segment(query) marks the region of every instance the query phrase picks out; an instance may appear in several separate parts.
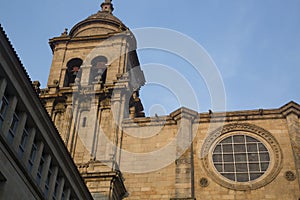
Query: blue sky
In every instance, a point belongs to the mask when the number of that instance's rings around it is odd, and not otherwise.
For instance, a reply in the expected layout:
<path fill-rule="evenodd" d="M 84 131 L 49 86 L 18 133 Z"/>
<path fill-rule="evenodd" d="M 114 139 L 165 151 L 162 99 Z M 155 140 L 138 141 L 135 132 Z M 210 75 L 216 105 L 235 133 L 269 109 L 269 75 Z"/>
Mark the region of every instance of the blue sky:
<path fill-rule="evenodd" d="M 114 0 L 114 15 L 121 19 L 130 29 L 146 27 L 161 27 L 176 30 L 194 39 L 207 51 L 217 66 L 223 79 L 227 99 L 226 104 L 226 110 L 243 110 L 263 108 L 277 108 L 292 100 L 300 103 L 300 86 L 299 82 L 300 68 L 300 0 L 294 0 L 197 0 L 186 1 L 178 0 Z M 51 63 L 52 54 L 47 40 L 61 34 L 65 28 L 71 29 L 75 24 L 98 11 L 102 0 L 67 0 L 21 1 L 13 0 L 7 1 L 1 0 L 0 5 L 0 21 L 28 72 L 33 80 L 40 80 L 45 88 Z M 145 86 L 142 90 L 142 100 L 145 106 L 147 115 L 156 112 L 160 114 L 168 113 L 181 106 L 170 91 L 153 85 Z M 194 72 L 187 70 L 187 63 L 169 54 L 149 51 L 139 51 L 141 65 L 146 67 L 148 63 L 160 63 L 164 65 L 173 66 L 188 79 Z M 211 108 L 209 95 L 204 82 L 191 81 L 192 86 L 198 95 L 200 106 L 199 111 L 206 111 Z M 148 110 L 154 105 L 161 105 L 164 111 L 156 110 Z"/>

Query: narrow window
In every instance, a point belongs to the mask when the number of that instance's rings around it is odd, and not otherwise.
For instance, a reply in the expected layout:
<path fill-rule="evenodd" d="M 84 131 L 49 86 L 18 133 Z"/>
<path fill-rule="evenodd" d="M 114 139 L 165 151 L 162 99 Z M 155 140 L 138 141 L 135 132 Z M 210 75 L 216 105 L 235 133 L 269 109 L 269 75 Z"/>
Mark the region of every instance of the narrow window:
<path fill-rule="evenodd" d="M 61 200 L 65 200 L 65 191 L 62 192 Z"/>
<path fill-rule="evenodd" d="M 61 200 L 66 200 L 66 195 L 67 191 L 66 193 L 67 189 L 68 188 L 64 187 L 61 197 Z"/>
<path fill-rule="evenodd" d="M 56 200 L 58 195 L 59 184 L 59 180 L 57 177 L 55 184 L 54 191 L 52 197 L 53 200 Z"/>
<path fill-rule="evenodd" d="M 6 113 L 9 103 L 5 95 L 4 95 L 2 99 L 0 101 L 0 128 L 1 128 L 5 117 Z"/>
<path fill-rule="evenodd" d="M 29 171 L 31 171 L 33 166 L 34 161 L 36 156 L 37 150 L 37 146 L 35 141 L 32 146 L 31 152 L 30 155 L 28 162 L 29 163 L 28 168 Z"/>
<path fill-rule="evenodd" d="M 50 168 L 47 175 L 45 182 L 44 195 L 46 198 L 48 195 L 49 191 L 49 187 L 52 174 L 52 169 L 51 171 L 52 167 L 50 167 Z"/>
<path fill-rule="evenodd" d="M 25 128 L 23 130 L 22 136 L 19 146 L 19 150 L 18 154 L 20 158 L 23 156 L 25 149 L 27 141 L 29 136 L 28 128 L 26 125 Z"/>
<path fill-rule="evenodd" d="M 8 142 L 11 143 L 12 143 L 15 136 L 16 131 L 18 126 L 19 120 L 18 116 L 15 112 L 13 116 L 13 117 L 9 131 L 9 133 L 7 137 L 8 137 Z"/>
<path fill-rule="evenodd" d="M 43 153 L 41 157 L 40 163 L 38 169 L 36 180 L 39 185 L 41 178 L 43 170 L 45 163 L 45 154 Z"/>
<path fill-rule="evenodd" d="M 87 118 L 85 116 L 82 121 L 82 127 L 86 127 Z"/>

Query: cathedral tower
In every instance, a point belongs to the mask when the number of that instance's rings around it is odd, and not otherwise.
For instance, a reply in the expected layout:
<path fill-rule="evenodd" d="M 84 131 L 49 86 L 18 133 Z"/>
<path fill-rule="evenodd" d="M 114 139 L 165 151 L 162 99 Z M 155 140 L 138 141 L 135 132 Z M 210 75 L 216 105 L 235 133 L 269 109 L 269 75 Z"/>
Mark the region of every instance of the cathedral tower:
<path fill-rule="evenodd" d="M 55 124 L 70 153 L 86 181 L 89 188 L 94 196 L 98 197 L 104 194 L 118 199 L 125 195 L 126 191 L 118 167 L 119 158 L 118 149 L 121 145 L 122 131 L 119 126 L 124 118 L 144 117 L 143 108 L 139 98 L 139 89 L 145 82 L 144 75 L 140 68 L 136 50 L 136 41 L 134 36 L 122 22 L 112 14 L 114 9 L 111 0 L 106 0 L 101 5 L 101 10 L 75 25 L 70 31 L 65 30 L 59 37 L 52 38 L 49 43 L 53 53 L 53 59 L 46 89 L 42 90 L 40 96 L 48 112 Z M 112 189 L 112 184 L 119 185 L 121 189 Z"/>

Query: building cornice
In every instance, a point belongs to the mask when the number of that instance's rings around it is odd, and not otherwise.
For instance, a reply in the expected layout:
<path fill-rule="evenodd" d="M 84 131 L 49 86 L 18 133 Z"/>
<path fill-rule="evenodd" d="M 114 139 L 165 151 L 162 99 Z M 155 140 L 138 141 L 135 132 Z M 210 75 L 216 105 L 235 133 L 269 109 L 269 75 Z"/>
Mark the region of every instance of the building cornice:
<path fill-rule="evenodd" d="M 140 125 L 147 125 L 151 126 L 162 125 L 160 124 L 166 125 L 177 124 L 177 120 L 181 119 L 183 117 L 187 117 L 193 120 L 193 123 L 207 123 L 230 122 L 246 121 L 259 120 L 282 119 L 284 119 L 288 114 L 293 113 L 300 116 L 300 105 L 292 101 L 279 108 L 275 109 L 260 109 L 241 111 L 217 112 L 198 113 L 195 111 L 182 107 L 173 112 L 169 115 L 165 116 L 160 116 L 140 118 L 130 119 L 125 119 L 123 122 L 123 127 L 128 127 Z"/>

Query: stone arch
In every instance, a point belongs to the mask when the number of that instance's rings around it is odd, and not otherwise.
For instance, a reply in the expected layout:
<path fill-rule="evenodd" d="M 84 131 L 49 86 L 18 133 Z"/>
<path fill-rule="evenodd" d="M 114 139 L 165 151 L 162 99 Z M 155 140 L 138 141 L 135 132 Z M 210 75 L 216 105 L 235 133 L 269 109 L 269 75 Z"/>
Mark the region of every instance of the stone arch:
<path fill-rule="evenodd" d="M 75 83 L 75 79 L 78 78 L 80 79 L 81 77 L 81 72 L 80 68 L 83 62 L 80 58 L 74 58 L 70 60 L 69 60 L 67 64 L 67 68 L 66 75 L 64 83 L 65 86 L 70 86 L 70 85 Z"/>
<path fill-rule="evenodd" d="M 107 67 L 108 59 L 104 56 L 98 56 L 94 58 L 93 58 L 91 62 L 90 80 L 90 83 L 101 83 L 101 84 L 103 87 L 106 81 L 107 71 Z"/>

